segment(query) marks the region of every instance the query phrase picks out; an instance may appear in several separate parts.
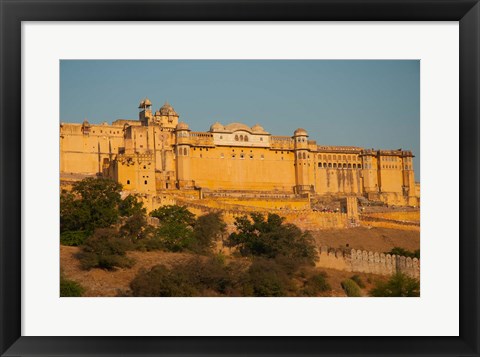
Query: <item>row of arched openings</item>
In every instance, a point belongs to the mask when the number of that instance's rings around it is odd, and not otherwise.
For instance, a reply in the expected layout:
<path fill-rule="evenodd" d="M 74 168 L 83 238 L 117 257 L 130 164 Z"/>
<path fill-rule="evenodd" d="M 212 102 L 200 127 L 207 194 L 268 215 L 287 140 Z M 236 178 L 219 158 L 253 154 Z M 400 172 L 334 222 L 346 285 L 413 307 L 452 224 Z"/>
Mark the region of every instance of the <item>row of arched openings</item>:
<path fill-rule="evenodd" d="M 249 140 L 247 135 L 235 135 L 235 141 L 241 141 L 248 142 Z"/>

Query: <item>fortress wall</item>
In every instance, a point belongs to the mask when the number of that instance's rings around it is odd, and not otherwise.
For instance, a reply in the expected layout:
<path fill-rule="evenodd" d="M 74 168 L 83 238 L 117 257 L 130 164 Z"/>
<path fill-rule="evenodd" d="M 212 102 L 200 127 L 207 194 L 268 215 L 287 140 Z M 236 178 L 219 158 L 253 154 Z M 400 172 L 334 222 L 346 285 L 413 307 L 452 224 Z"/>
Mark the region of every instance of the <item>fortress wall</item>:
<path fill-rule="evenodd" d="M 368 251 L 351 249 L 348 253 L 338 249 L 337 250 L 322 246 L 320 249 L 319 260 L 316 265 L 318 267 L 331 268 L 345 271 L 369 273 L 388 276 L 392 275 L 399 272 L 418 279 L 420 276 L 420 262 L 417 258 L 413 258 Z"/>
<path fill-rule="evenodd" d="M 285 218 L 285 222 L 294 224 L 303 230 L 312 230 L 336 228 L 344 228 L 348 227 L 348 222 L 347 215 L 343 213 L 317 212 L 313 212 L 309 210 L 277 210 L 273 209 L 263 210 L 258 207 L 251 207 L 232 205 L 225 205 L 221 208 L 208 206 L 179 199 L 175 200 L 178 205 L 186 205 L 190 211 L 198 216 L 204 214 L 211 212 L 221 212 L 224 220 L 227 224 L 231 225 L 235 222 L 235 218 L 255 212 L 258 212 L 266 215 L 269 213 L 275 213 Z"/>
<path fill-rule="evenodd" d="M 261 210 L 270 209 L 287 209 L 302 210 L 310 208 L 310 203 L 308 199 L 280 199 L 264 198 L 260 199 L 252 198 L 240 198 L 222 197 L 221 200 L 215 199 L 203 199 L 202 201 L 207 205 L 212 207 L 216 207 L 222 209 L 231 209 L 232 205 L 236 205 L 240 209 L 243 207 L 247 208 L 256 207 Z"/>
<path fill-rule="evenodd" d="M 102 167 L 104 159 L 112 160 L 118 152 L 118 148 L 124 146 L 123 130 L 117 127 L 109 126 L 92 126 L 89 135 L 84 135 L 81 131 L 81 125 L 73 125 L 66 124 L 61 128 L 60 147 L 60 173 L 94 174 L 98 172 L 102 172 Z"/>
<path fill-rule="evenodd" d="M 263 148 L 245 148 L 215 147 L 201 150 L 198 148 L 191 150 L 190 171 L 196 186 L 219 190 L 257 190 L 270 191 L 274 190 L 292 192 L 295 185 L 294 154 L 287 151 L 275 151 Z"/>
<path fill-rule="evenodd" d="M 316 179 L 315 181 L 316 191 L 319 194 L 329 193 L 336 194 L 340 193 L 351 194 L 358 194 L 362 193 L 362 189 L 360 169 L 349 169 L 327 168 L 318 168 L 317 166 L 315 175 Z"/>

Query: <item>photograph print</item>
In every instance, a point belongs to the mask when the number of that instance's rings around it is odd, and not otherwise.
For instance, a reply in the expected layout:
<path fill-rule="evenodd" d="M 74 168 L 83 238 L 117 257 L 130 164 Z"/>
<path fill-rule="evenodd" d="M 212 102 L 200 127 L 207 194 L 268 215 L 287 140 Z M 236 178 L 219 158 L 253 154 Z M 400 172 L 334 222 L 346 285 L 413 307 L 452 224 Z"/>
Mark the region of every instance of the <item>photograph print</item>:
<path fill-rule="evenodd" d="M 60 60 L 60 194 L 60 297 L 420 297 L 420 60 Z"/>

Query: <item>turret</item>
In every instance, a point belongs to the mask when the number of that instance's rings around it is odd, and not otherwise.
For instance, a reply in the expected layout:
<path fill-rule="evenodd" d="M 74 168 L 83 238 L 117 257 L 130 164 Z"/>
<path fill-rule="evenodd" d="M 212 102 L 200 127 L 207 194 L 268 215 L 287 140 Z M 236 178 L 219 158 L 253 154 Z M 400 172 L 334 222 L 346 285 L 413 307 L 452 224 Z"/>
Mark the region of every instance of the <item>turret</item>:
<path fill-rule="evenodd" d="M 165 103 L 155 114 L 155 121 L 159 124 L 160 124 L 163 129 L 169 129 L 173 131 L 177 127 L 179 116 L 172 106 L 167 102 L 165 102 Z"/>
<path fill-rule="evenodd" d="M 309 161 L 308 138 L 308 134 L 305 129 L 298 128 L 294 133 L 295 161 L 296 184 L 295 189 L 296 193 L 310 192 L 312 187 L 309 181 Z"/>
<path fill-rule="evenodd" d="M 152 112 L 152 108 L 151 110 L 152 104 L 151 102 L 147 97 L 140 102 L 138 107 L 139 109 L 139 119 L 142 123 L 142 125 L 148 125 L 151 120 L 153 117 Z"/>
<path fill-rule="evenodd" d="M 186 123 L 181 122 L 177 124 L 175 129 L 176 139 L 176 165 L 178 188 L 182 188 L 193 187 L 193 184 L 191 180 L 190 167 L 190 129 Z"/>

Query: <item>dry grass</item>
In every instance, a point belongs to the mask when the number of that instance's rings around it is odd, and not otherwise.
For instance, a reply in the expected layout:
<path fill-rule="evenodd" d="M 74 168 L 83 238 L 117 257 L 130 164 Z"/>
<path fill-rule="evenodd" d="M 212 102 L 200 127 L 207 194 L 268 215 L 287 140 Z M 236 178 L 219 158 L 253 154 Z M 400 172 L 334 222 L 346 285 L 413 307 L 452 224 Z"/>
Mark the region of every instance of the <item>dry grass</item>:
<path fill-rule="evenodd" d="M 357 227 L 349 229 L 332 229 L 312 232 L 319 246 L 328 246 L 334 248 L 352 248 L 377 252 L 386 252 L 395 247 L 401 247 L 407 250 L 414 251 L 420 248 L 420 231 L 394 229 L 379 227 Z"/>

